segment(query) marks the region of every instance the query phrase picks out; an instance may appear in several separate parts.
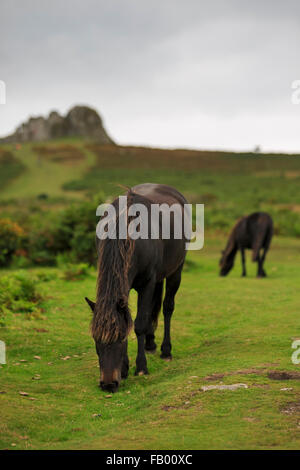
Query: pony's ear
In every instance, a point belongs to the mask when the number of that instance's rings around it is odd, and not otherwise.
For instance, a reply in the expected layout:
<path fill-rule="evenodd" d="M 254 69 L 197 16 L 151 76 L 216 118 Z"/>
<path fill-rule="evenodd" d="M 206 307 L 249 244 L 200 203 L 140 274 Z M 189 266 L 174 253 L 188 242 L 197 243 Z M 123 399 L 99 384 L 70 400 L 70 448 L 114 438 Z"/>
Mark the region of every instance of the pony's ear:
<path fill-rule="evenodd" d="M 95 308 L 95 303 L 86 297 L 85 298 L 86 301 L 90 307 L 92 311 L 93 313 Z"/>

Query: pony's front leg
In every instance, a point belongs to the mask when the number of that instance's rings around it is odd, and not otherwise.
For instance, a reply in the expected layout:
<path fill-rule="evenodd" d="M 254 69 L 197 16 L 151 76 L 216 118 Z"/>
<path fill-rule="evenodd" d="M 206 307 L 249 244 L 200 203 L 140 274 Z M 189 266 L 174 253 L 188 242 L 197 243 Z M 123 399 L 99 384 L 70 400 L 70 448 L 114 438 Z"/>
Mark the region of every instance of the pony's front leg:
<path fill-rule="evenodd" d="M 147 363 L 145 352 L 145 336 L 148 330 L 151 313 L 152 299 L 153 294 L 155 285 L 155 282 L 149 281 L 146 286 L 138 291 L 138 309 L 137 316 L 135 320 L 135 331 L 137 338 L 138 345 L 138 349 L 136 361 L 136 368 L 135 375 L 141 375 L 148 374 Z"/>

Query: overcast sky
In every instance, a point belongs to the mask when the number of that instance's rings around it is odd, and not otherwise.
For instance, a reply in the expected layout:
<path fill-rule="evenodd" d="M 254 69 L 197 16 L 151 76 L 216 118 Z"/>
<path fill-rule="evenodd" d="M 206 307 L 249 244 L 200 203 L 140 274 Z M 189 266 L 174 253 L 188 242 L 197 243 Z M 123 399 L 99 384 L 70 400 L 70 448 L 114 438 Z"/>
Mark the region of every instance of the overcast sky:
<path fill-rule="evenodd" d="M 0 0 L 0 79 L 6 82 L 6 105 L 0 105 L 0 135 L 11 133 L 18 124 L 32 115 L 47 115 L 53 108 L 64 114 L 73 104 L 87 104 L 98 110 L 110 135 L 120 144 L 139 144 L 155 146 L 247 150 L 259 145 L 265 150 L 300 152 L 300 105 L 291 104 L 292 82 L 300 77 L 300 2 L 296 0 L 219 0 Z"/>

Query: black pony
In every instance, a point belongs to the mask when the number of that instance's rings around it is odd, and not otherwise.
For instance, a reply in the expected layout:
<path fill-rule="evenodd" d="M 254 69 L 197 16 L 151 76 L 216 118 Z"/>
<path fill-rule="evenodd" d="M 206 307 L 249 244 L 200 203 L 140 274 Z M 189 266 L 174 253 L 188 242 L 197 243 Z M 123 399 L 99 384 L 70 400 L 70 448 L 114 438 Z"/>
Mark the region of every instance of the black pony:
<path fill-rule="evenodd" d="M 166 290 L 163 304 L 164 326 L 164 336 L 161 348 L 161 359 L 171 359 L 170 321 L 174 308 L 174 299 L 181 282 L 181 275 L 186 253 L 186 240 L 184 235 L 179 239 L 174 238 L 174 217 L 170 211 L 170 206 L 176 204 L 182 214 L 187 200 L 175 189 L 166 185 L 146 183 L 136 186 L 130 189 L 127 194 L 128 209 L 133 204 L 142 204 L 148 209 L 149 217 L 149 235 L 153 229 L 158 229 L 159 235 L 157 239 L 150 238 L 144 239 L 139 238 L 134 240 L 127 235 L 127 239 L 118 238 L 101 240 L 97 239 L 98 251 L 98 270 L 97 297 L 95 303 L 86 298 L 93 312 L 91 327 L 92 334 L 95 341 L 100 367 L 100 387 L 111 392 L 117 391 L 121 380 L 128 376 L 129 362 L 127 352 L 127 339 L 133 324 L 128 305 L 129 290 L 133 288 L 138 294 L 137 316 L 134 322 L 134 329 L 137 337 L 138 347 L 135 375 L 142 375 L 148 373 L 145 351 L 151 353 L 156 350 L 155 333 L 158 317 L 162 302 L 163 283 L 166 278 Z M 150 216 L 152 204 L 162 204 L 165 210 L 169 210 L 170 220 L 170 239 L 163 239 L 161 227 L 161 216 L 159 220 L 158 227 L 154 227 Z M 113 203 L 114 207 L 118 210 L 120 200 L 116 199 Z"/>
<path fill-rule="evenodd" d="M 273 222 L 269 214 L 261 212 L 257 212 L 242 218 L 237 222 L 230 235 L 225 249 L 222 253 L 222 257 L 220 261 L 220 276 L 226 276 L 233 267 L 235 256 L 238 250 L 241 250 L 242 268 L 243 266 L 242 276 L 246 276 L 245 257 L 245 249 L 252 249 L 252 261 L 257 261 L 258 265 L 257 277 L 266 277 L 266 273 L 263 268 L 265 257 L 270 245 L 273 233 Z M 260 254 L 260 249 L 263 252 Z"/>

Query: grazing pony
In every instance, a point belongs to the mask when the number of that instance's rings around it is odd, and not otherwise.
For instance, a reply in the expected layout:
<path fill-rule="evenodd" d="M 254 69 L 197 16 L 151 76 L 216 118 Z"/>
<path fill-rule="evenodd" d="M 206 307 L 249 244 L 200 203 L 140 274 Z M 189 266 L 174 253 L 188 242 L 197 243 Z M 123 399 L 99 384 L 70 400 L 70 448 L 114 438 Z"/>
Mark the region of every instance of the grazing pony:
<path fill-rule="evenodd" d="M 110 392 L 117 392 L 121 379 L 128 378 L 129 362 L 127 351 L 127 339 L 133 324 L 128 305 L 129 292 L 133 287 L 138 293 L 137 315 L 134 324 L 138 347 L 135 375 L 148 374 L 147 363 L 145 352 L 153 353 L 156 349 L 155 338 L 155 331 L 162 302 L 163 284 L 166 278 L 166 286 L 163 304 L 164 326 L 164 336 L 161 348 L 161 358 L 168 360 L 172 359 L 171 352 L 170 327 L 171 318 L 174 308 L 174 299 L 181 282 L 181 275 L 186 253 L 186 240 L 183 234 L 180 239 L 174 238 L 174 216 L 170 209 L 173 204 L 177 204 L 177 212 L 183 213 L 186 200 L 176 189 L 166 185 L 145 183 L 131 188 L 127 193 L 127 215 L 131 204 L 142 204 L 148 209 L 148 236 L 154 228 L 159 232 L 158 238 L 150 237 L 133 239 L 127 235 L 127 239 L 115 238 L 97 239 L 98 261 L 98 273 L 96 302 L 86 299 L 93 312 L 91 327 L 92 335 L 95 341 L 100 367 L 100 387 Z M 170 239 L 162 238 L 162 215 L 163 211 L 169 211 L 170 221 Z M 150 216 L 152 204 L 161 205 L 161 211 L 156 228 Z M 112 203 L 118 212 L 119 202 L 118 198 Z M 118 234 L 118 226 L 121 215 L 118 216 L 116 234 Z M 133 220 L 127 216 L 127 221 Z"/>
<path fill-rule="evenodd" d="M 252 261 L 257 261 L 258 264 L 257 277 L 266 277 L 266 273 L 263 268 L 263 264 L 272 239 L 273 231 L 273 221 L 269 214 L 261 212 L 256 212 L 242 218 L 235 225 L 229 237 L 226 248 L 222 252 L 222 256 L 220 262 L 220 276 L 226 276 L 233 267 L 236 254 L 239 249 L 241 251 L 242 267 L 243 269 L 242 276 L 246 276 L 245 256 L 245 249 L 252 249 Z M 260 254 L 260 249 L 263 252 Z"/>

